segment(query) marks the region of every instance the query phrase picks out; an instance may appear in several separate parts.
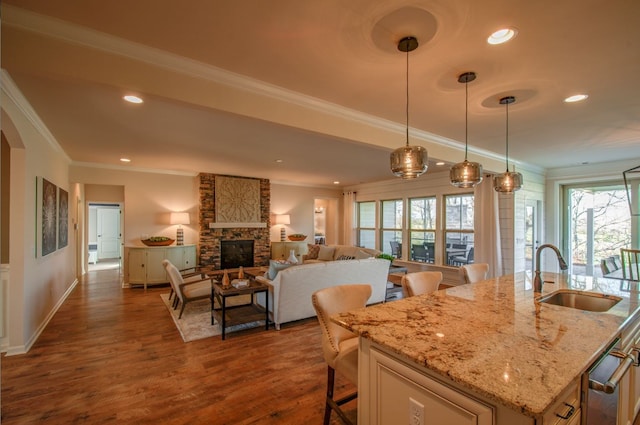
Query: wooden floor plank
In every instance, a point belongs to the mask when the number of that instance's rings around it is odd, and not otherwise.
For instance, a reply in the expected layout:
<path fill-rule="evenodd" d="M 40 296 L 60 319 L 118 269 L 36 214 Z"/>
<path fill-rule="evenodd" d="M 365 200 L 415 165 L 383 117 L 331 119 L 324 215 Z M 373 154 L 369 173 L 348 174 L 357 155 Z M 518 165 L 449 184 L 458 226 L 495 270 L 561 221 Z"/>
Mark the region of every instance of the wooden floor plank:
<path fill-rule="evenodd" d="M 117 272 L 105 270 L 89 273 L 75 289 L 53 318 L 28 354 L 2 358 L 2 424 L 152 424 L 313 424 L 322 422 L 327 369 L 320 348 L 320 331 L 316 318 L 282 326 L 280 331 L 259 328 L 230 333 L 224 342 L 219 336 L 184 344 L 160 296 L 169 288 L 149 287 L 146 292 L 142 288 L 122 289 Z M 353 390 L 352 385 L 340 379 L 335 392 L 343 394 Z M 355 417 L 355 403 L 351 403 L 349 415 Z M 333 413 L 332 424 L 341 424 L 340 420 Z"/>

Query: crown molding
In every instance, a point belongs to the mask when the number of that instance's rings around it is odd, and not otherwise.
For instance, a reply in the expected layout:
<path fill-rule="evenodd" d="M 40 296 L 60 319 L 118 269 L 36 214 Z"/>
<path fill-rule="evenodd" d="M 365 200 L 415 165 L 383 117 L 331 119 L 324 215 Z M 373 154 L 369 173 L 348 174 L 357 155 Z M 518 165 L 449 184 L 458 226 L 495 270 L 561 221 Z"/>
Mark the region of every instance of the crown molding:
<path fill-rule="evenodd" d="M 0 84 L 3 95 L 7 96 L 18 108 L 27 119 L 34 127 L 37 131 L 56 152 L 62 155 L 65 160 L 70 163 L 71 159 L 62 148 L 56 139 L 43 122 L 19 89 L 7 71 L 3 68 L 0 72 Z"/>

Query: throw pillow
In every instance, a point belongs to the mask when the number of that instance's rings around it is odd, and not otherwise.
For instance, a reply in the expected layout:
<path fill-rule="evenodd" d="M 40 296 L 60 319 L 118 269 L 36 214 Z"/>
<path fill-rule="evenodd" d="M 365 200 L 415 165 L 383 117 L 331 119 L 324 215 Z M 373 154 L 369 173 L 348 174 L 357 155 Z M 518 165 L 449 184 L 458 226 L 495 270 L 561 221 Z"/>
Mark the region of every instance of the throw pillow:
<path fill-rule="evenodd" d="M 352 260 L 356 258 L 353 256 L 344 255 L 340 255 L 336 260 Z"/>
<path fill-rule="evenodd" d="M 320 249 L 320 245 L 308 244 L 308 251 L 306 255 L 307 260 L 308 259 L 318 259 L 318 257 Z"/>
<path fill-rule="evenodd" d="M 318 257 L 319 260 L 326 261 L 332 261 L 333 259 L 334 254 L 335 250 L 335 247 L 331 247 L 322 245 L 319 250 Z"/>
<path fill-rule="evenodd" d="M 285 263 L 274 260 L 270 260 L 270 264 L 267 278 L 272 281 L 276 277 L 278 272 L 294 265 L 294 264 L 289 263 Z"/>
<path fill-rule="evenodd" d="M 358 250 L 355 256 L 355 259 L 367 259 L 372 258 L 372 256 L 371 254 L 367 252 L 362 250 Z"/>

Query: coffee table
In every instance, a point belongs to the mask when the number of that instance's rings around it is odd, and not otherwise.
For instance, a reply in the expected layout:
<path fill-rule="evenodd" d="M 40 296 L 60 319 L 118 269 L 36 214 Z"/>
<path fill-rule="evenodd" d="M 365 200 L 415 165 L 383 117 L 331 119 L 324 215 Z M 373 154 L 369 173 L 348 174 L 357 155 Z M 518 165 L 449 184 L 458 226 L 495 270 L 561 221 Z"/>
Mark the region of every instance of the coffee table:
<path fill-rule="evenodd" d="M 268 293 L 269 285 L 250 279 L 249 286 L 241 288 L 236 288 L 232 286 L 228 288 L 223 288 L 221 283 L 212 280 L 211 295 L 211 324 L 214 325 L 214 319 L 220 323 L 222 330 L 221 336 L 223 341 L 226 336 L 226 328 L 234 325 L 265 321 L 265 330 L 269 330 L 269 311 L 268 306 L 269 300 Z M 251 295 L 251 299 L 249 303 L 239 305 L 227 306 L 227 298 L 234 297 L 247 294 Z M 260 306 L 255 303 L 255 294 L 265 292 L 265 307 Z M 215 300 L 217 300 L 220 307 L 215 307 Z"/>

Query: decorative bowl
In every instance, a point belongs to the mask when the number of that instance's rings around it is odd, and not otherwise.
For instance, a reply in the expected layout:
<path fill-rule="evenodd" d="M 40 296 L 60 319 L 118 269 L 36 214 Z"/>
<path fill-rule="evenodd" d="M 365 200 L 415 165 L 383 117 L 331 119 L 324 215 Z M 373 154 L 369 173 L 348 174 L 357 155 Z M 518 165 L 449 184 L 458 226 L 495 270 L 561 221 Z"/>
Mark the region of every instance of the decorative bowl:
<path fill-rule="evenodd" d="M 155 237 L 149 239 L 141 240 L 144 245 L 149 246 L 168 246 L 174 243 L 175 241 L 174 239 L 161 237 Z"/>
<path fill-rule="evenodd" d="M 306 235 L 300 234 L 292 234 L 287 236 L 290 241 L 304 241 L 307 237 Z"/>

